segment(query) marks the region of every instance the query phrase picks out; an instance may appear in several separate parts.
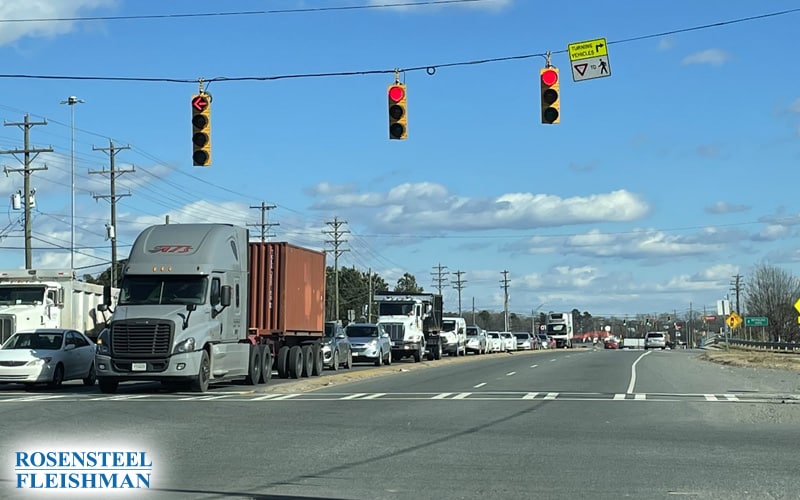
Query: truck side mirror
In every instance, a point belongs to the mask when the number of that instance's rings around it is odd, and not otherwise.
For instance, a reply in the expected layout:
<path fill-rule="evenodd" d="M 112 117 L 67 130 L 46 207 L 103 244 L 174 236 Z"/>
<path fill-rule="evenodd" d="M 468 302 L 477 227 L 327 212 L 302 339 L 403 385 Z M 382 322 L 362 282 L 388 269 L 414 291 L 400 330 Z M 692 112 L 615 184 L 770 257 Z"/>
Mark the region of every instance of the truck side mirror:
<path fill-rule="evenodd" d="M 111 289 L 111 285 L 104 285 L 103 288 L 103 301 L 102 305 L 106 305 L 106 309 L 110 306 L 112 305 Z"/>
<path fill-rule="evenodd" d="M 223 285 L 221 289 L 221 296 L 220 303 L 222 307 L 227 307 L 231 305 L 232 286 L 228 285 Z"/>

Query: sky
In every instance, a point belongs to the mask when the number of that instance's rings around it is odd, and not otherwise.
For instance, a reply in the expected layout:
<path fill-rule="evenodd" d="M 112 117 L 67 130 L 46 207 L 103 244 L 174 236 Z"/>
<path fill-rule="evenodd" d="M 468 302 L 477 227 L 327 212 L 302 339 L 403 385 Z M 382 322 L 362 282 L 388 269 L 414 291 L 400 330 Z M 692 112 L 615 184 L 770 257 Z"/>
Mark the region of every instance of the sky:
<path fill-rule="evenodd" d="M 535 311 L 587 311 L 595 317 L 714 310 L 719 299 L 733 298 L 732 283 L 737 274 L 745 286 L 754 266 L 768 264 L 798 274 L 800 223 L 795 168 L 800 162 L 800 70 L 790 49 L 800 17 L 796 1 L 575 1 L 559 4 L 528 0 L 499 0 L 434 2 L 378 0 L 243 0 L 175 2 L 148 0 L 0 0 L 0 150 L 24 149 L 23 118 L 28 114 L 30 147 L 42 149 L 31 161 L 35 206 L 31 207 L 33 268 L 78 268 L 78 275 L 100 273 L 111 263 L 109 147 L 122 148 L 114 152 L 118 258 L 125 258 L 137 234 L 149 224 L 219 222 L 247 225 L 259 239 L 263 202 L 269 239 L 330 251 L 334 219 L 342 223 L 340 266 L 375 272 L 392 284 L 409 272 L 425 290 L 436 292 L 441 275 L 446 310 L 458 311 L 460 278 L 462 311 L 503 310 L 507 291 L 509 312 L 528 315 Z M 0 269 L 25 268 L 23 211 L 12 208 L 11 195 L 23 191 L 22 154 L 0 154 L 0 190 L 7 198 L 6 220 L 0 231 Z M 201 86 L 211 95 L 212 166 L 192 167 L 190 99 Z M 574 82 L 567 47 L 570 43 L 606 38 L 611 76 Z M 540 124 L 539 75 L 547 52 L 560 72 L 561 122 Z M 408 139 L 388 140 L 387 86 L 394 82 L 396 68 L 408 90 Z M 62 103 L 71 95 L 83 101 L 72 106 Z"/>

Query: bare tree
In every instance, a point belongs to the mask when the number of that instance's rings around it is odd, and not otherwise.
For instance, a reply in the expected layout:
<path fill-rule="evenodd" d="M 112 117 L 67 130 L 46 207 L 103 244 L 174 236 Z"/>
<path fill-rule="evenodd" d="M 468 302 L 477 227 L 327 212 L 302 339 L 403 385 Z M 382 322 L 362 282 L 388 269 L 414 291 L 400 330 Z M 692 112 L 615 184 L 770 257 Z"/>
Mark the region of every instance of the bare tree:
<path fill-rule="evenodd" d="M 745 303 L 748 316 L 763 316 L 768 318 L 767 332 L 771 341 L 786 341 L 790 342 L 800 339 L 800 330 L 798 330 L 798 315 L 793 305 L 800 295 L 800 280 L 784 270 L 768 264 L 757 265 L 745 285 Z"/>

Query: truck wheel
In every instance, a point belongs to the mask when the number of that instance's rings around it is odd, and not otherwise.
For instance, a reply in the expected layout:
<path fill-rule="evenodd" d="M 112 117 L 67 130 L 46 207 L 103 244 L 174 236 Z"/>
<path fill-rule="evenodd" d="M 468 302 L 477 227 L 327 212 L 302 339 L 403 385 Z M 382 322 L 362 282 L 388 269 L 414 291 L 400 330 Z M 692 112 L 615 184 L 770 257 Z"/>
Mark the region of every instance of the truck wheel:
<path fill-rule="evenodd" d="M 321 346 L 317 343 L 312 347 L 312 351 L 314 363 L 312 373 L 313 376 L 321 376 L 324 369 L 324 363 Z"/>
<path fill-rule="evenodd" d="M 340 361 L 339 360 L 338 350 L 335 350 L 333 353 L 331 370 L 332 369 L 334 371 L 338 371 Z"/>
<path fill-rule="evenodd" d="M 434 357 L 437 361 L 442 359 L 442 345 L 440 344 L 436 346 L 434 346 Z"/>
<path fill-rule="evenodd" d="M 202 353 L 198 374 L 194 377 L 190 383 L 190 390 L 193 392 L 198 392 L 202 393 L 208 390 L 210 375 L 210 362 L 208 352 L 204 349 Z"/>
<path fill-rule="evenodd" d="M 277 356 L 277 366 L 278 376 L 283 379 L 290 377 L 289 370 L 289 356 L 290 350 L 288 346 L 283 346 L 279 348 Z"/>
<path fill-rule="evenodd" d="M 261 367 L 262 363 L 261 358 L 261 351 L 260 346 L 251 344 L 250 347 L 248 369 L 248 374 L 245 380 L 246 385 L 255 385 L 259 382 L 261 375 Z"/>
<path fill-rule="evenodd" d="M 303 360 L 302 377 L 306 378 L 311 376 L 313 372 L 314 362 L 314 357 L 312 348 L 309 344 L 301 347 Z"/>
<path fill-rule="evenodd" d="M 303 366 L 303 353 L 300 346 L 293 346 L 289 349 L 288 356 L 288 371 L 290 378 L 297 379 L 302 376 Z"/>
<path fill-rule="evenodd" d="M 261 354 L 262 363 L 261 372 L 261 383 L 266 384 L 271 380 L 273 368 L 273 361 L 271 352 L 270 345 L 263 345 Z"/>
<path fill-rule="evenodd" d="M 433 348 L 431 348 L 427 351 L 426 355 L 426 359 L 429 361 L 431 361 L 435 359 Z"/>
<path fill-rule="evenodd" d="M 417 363 L 421 361 L 422 357 L 422 349 L 421 346 L 418 350 L 414 352 L 413 357 L 414 362 Z"/>

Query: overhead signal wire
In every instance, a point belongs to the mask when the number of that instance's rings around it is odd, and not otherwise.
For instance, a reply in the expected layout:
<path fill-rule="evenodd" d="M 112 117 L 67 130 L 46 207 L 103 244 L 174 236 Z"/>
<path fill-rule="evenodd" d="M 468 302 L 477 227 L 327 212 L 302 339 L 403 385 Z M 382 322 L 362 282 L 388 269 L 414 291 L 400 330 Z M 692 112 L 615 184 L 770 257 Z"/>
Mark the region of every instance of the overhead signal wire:
<path fill-rule="evenodd" d="M 374 75 L 383 74 L 395 74 L 399 71 L 405 73 L 409 72 L 424 71 L 432 75 L 439 68 L 477 65 L 514 60 L 521 60 L 538 57 L 546 57 L 546 52 L 525 54 L 437 64 L 432 64 L 402 68 L 312 73 L 290 74 L 265 76 L 221 77 L 203 78 L 206 84 L 213 82 L 268 81 L 291 79 Z M 800 8 L 791 9 L 722 21 L 695 26 L 635 36 L 623 39 L 608 41 L 608 45 L 621 44 L 684 33 L 710 29 L 796 13 L 800 12 Z M 135 77 L 81 76 L 14 74 L 0 74 L 0 78 L 99 81 L 153 82 L 164 83 L 186 83 L 197 84 L 197 78 Z M 553 54 L 564 54 L 568 51 L 565 49 L 549 52 Z"/>
<path fill-rule="evenodd" d="M 86 16 L 78 17 L 1 19 L 0 23 L 49 22 L 76 22 L 99 21 L 140 20 L 224 17 L 308 13 L 314 13 L 340 11 L 372 10 L 379 9 L 411 7 L 440 6 L 458 4 L 474 4 L 493 1 L 491 0 L 425 0 L 418 2 L 402 2 L 345 6 L 312 7 L 302 8 L 240 11 L 199 13 L 132 15 L 108 16 Z"/>

